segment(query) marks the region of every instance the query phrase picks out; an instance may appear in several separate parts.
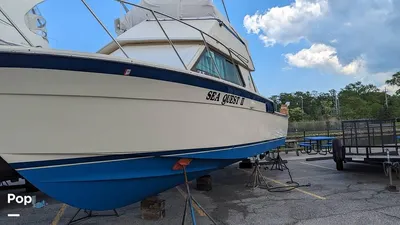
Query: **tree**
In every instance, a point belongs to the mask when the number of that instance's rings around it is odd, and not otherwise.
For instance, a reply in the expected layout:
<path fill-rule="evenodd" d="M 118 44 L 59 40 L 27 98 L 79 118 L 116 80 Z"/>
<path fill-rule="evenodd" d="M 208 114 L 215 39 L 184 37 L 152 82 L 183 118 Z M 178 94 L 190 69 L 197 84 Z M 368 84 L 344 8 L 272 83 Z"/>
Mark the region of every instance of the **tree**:
<path fill-rule="evenodd" d="M 301 108 L 299 107 L 295 107 L 297 108 L 293 108 L 289 110 L 289 120 L 293 122 L 302 121 L 304 116 L 304 114 Z"/>
<path fill-rule="evenodd" d="M 400 87 L 400 72 L 396 72 L 398 73 L 393 74 L 391 79 L 387 80 L 386 83 L 387 84 L 392 86 L 396 86 Z M 400 89 L 396 91 L 396 94 L 399 95 L 400 93 Z"/>
<path fill-rule="evenodd" d="M 332 102 L 326 100 L 322 100 L 321 103 L 321 107 L 322 115 L 324 120 L 329 120 L 327 119 L 331 118 L 332 112 L 333 111 Z"/>
<path fill-rule="evenodd" d="M 291 102 L 289 109 L 290 121 L 305 121 L 328 120 L 334 117 L 338 116 L 342 119 L 348 120 L 355 119 L 372 119 L 400 117 L 400 92 L 399 95 L 388 96 L 388 107 L 385 106 L 385 93 L 379 90 L 375 85 L 369 84 L 364 84 L 360 82 L 355 82 L 347 85 L 338 92 L 334 90 L 330 90 L 325 93 L 320 93 L 316 91 L 311 91 L 303 92 L 299 91 L 292 93 L 283 93 L 271 97 L 272 100 L 278 104 L 278 108 L 280 108 L 280 104 L 287 102 Z M 391 84 L 400 85 L 400 72 L 392 76 L 392 80 L 386 82 Z M 336 96 L 339 100 L 338 103 L 339 115 L 335 112 Z"/>
<path fill-rule="evenodd" d="M 378 119 L 384 120 L 385 119 L 391 119 L 393 118 L 393 114 L 392 113 L 389 109 L 389 108 L 385 106 L 383 107 L 382 107 L 378 115 Z"/>

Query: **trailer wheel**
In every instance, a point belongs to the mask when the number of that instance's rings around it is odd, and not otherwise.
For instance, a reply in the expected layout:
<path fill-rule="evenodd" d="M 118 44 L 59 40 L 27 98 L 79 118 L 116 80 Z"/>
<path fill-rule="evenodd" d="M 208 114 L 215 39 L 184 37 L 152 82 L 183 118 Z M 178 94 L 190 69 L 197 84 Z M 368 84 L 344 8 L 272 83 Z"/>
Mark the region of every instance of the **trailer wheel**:
<path fill-rule="evenodd" d="M 332 146 L 333 158 L 336 163 L 336 167 L 338 171 L 343 170 L 343 162 L 345 158 L 345 153 L 343 148 L 342 145 L 341 141 L 338 139 L 334 139 L 332 142 Z"/>

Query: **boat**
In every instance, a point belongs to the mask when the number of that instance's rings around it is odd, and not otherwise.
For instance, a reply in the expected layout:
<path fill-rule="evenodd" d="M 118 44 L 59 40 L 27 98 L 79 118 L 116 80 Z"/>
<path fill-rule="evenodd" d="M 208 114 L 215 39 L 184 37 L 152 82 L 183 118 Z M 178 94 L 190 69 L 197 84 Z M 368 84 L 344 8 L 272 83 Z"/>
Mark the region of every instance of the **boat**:
<path fill-rule="evenodd" d="M 188 178 L 192 180 L 245 159 L 268 151 L 284 144 L 287 135 L 288 115 L 277 112 L 274 102 L 260 95 L 250 73 L 255 70 L 246 42 L 230 24 L 228 17 L 219 12 L 211 0 L 143 0 L 136 4 L 118 0 L 127 13 L 114 21 L 116 37 L 110 36 L 110 42 L 96 53 L 87 53 L 52 49 L 48 43 L 44 18 L 35 11 L 29 18 L 39 22 L 26 24 L 26 12 L 11 10 L 15 0 L 3 0 L 0 4 L 0 10 L 17 38 L 0 36 L 4 43 L 0 47 L 0 103 L 1 107 L 0 156 L 23 177 L 48 196 L 77 208 L 98 211 L 115 209 L 129 205 L 184 183 L 183 171 L 173 168 L 181 158 L 191 160 L 186 169 Z M 24 9 L 35 7 L 44 0 L 24 0 Z M 85 0 L 80 0 L 99 23 L 99 27 L 103 24 Z M 104 32 L 112 33 L 104 27 Z"/>
<path fill-rule="evenodd" d="M 45 21 L 38 8 L 36 5 L 43 1 L 11 1 L 5 0 L 0 3 L 0 7 L 2 8 L 0 15 L 0 46 L 8 45 L 11 46 L 26 45 L 30 42 L 29 39 L 34 42 L 36 47 L 48 47 L 49 45 L 47 38 L 47 31 L 45 25 Z M 19 181 L 21 176 L 8 164 L 0 156 L 0 182 L 9 182 L 11 183 Z M 16 24 L 24 24 L 20 28 L 20 30 L 17 30 L 11 25 Z M 18 32 L 25 33 L 29 36 L 28 42 L 23 38 L 26 38 Z M 11 12 L 10 15 L 4 13 Z M 10 20 L 7 19 L 8 16 Z"/>

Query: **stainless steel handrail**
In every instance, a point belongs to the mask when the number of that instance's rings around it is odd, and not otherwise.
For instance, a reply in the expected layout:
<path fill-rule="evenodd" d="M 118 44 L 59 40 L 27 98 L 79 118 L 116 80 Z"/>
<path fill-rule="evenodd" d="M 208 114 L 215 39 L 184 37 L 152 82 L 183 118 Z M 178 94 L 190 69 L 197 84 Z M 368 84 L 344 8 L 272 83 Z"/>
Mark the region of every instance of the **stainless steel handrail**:
<path fill-rule="evenodd" d="M 169 37 L 156 15 L 157 14 L 161 15 L 183 24 L 193 29 L 194 29 L 200 33 L 203 40 L 203 42 L 208 53 L 210 53 L 210 49 L 204 35 L 208 37 L 217 42 L 217 44 L 221 44 L 228 52 L 231 58 L 233 64 L 235 64 L 234 59 L 232 55 L 234 55 L 248 68 L 247 64 L 249 60 L 234 50 L 228 47 L 224 44 L 215 38 L 199 29 L 183 21 L 173 17 L 157 11 L 132 3 L 122 0 L 114 0 L 120 3 L 124 6 L 125 10 L 128 8 L 123 4 L 126 4 L 140 8 L 151 12 L 171 46 L 179 59 L 186 70 L 188 69 L 172 41 Z M 112 35 L 101 21 L 90 7 L 85 0 L 81 0 L 81 1 L 97 21 L 111 38 L 115 43 L 124 55 L 128 58 L 130 58 L 123 48 L 119 43 Z M 29 40 L 18 27 L 4 11 L 0 6 L 0 11 L 4 16 L 18 32 L 32 48 L 34 46 Z M 217 76 L 221 79 L 220 73 L 217 67 L 214 57 L 211 55 L 212 60 L 215 68 L 217 72 Z"/>
<path fill-rule="evenodd" d="M 240 60 L 244 63 L 247 64 L 245 63 L 249 63 L 249 60 L 233 49 L 231 48 L 229 48 L 230 52 L 231 50 L 233 54 Z"/>
<path fill-rule="evenodd" d="M 191 28 L 196 30 L 202 34 L 210 38 L 220 44 L 225 48 L 226 48 L 230 55 L 233 51 L 233 53 L 248 69 L 247 63 L 249 62 L 246 62 L 242 59 L 246 59 L 244 60 L 248 61 L 246 58 L 232 49 L 228 47 L 220 41 L 217 39 L 199 29 L 183 21 L 163 13 L 156 11 L 140 5 L 125 1 L 126 0 L 115 0 L 115 1 L 137 7 L 148 11 L 153 12 L 156 14 L 158 14 L 171 19 L 178 22 L 183 24 Z M 205 42 L 205 39 L 203 39 L 203 42 Z M 160 26 L 162 25 L 160 24 L 159 24 Z M 235 63 L 233 62 L 232 62 L 233 64 Z"/>
<path fill-rule="evenodd" d="M 176 48 L 175 47 L 175 46 L 171 40 L 162 26 L 160 22 L 155 14 L 155 13 L 152 9 L 151 12 L 161 29 L 168 40 L 173 49 L 181 62 L 185 69 L 187 70 L 187 66 L 185 64 L 183 60 L 179 54 Z"/>
<path fill-rule="evenodd" d="M 214 66 L 217 72 L 218 77 L 221 79 L 221 76 L 218 68 L 213 55 L 212 55 L 208 45 L 203 34 L 203 33 L 200 32 L 201 35 L 206 48 L 207 52 L 210 56 L 212 60 Z"/>
<path fill-rule="evenodd" d="M 103 28 L 107 33 L 113 40 L 117 45 L 119 48 L 128 59 L 130 58 L 127 53 L 126 53 L 122 47 L 118 42 L 112 35 L 105 26 L 96 15 L 94 12 L 89 6 L 86 2 L 85 0 L 81 0 L 82 2 L 90 12 L 93 16 Z"/>

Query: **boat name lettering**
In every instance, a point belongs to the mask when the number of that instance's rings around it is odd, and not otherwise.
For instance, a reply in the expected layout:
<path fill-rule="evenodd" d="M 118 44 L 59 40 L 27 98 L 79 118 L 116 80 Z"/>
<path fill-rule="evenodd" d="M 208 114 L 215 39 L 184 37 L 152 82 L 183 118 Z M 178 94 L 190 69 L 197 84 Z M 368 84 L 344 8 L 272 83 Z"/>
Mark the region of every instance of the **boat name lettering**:
<path fill-rule="evenodd" d="M 221 93 L 214 91 L 209 91 L 206 97 L 206 100 L 222 102 L 220 103 L 223 105 L 227 104 L 243 105 L 244 103 L 245 98 L 229 94 L 224 94 L 221 99 Z"/>

